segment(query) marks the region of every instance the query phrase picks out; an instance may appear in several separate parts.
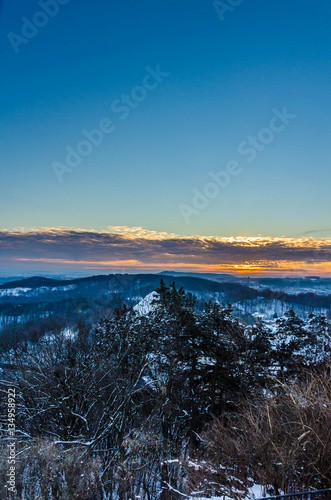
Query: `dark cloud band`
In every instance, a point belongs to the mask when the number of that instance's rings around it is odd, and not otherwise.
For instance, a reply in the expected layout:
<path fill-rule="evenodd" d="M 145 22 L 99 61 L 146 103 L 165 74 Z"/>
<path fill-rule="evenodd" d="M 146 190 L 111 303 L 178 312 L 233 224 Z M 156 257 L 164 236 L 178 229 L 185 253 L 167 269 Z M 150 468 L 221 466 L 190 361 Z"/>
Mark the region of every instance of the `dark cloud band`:
<path fill-rule="evenodd" d="M 185 237 L 143 230 L 142 228 L 117 228 L 106 231 L 93 231 L 65 228 L 12 231 L 0 230 L 0 258 L 2 262 L 41 262 L 70 264 L 75 263 L 85 266 L 101 267 L 114 264 L 119 262 L 130 267 L 149 267 L 180 266 L 205 269 L 212 268 L 231 268 L 240 270 L 251 267 L 253 268 L 274 269 L 282 268 L 290 270 L 300 265 L 303 269 L 312 265 L 319 265 L 325 272 L 330 268 L 331 256 L 331 239 L 318 239 L 310 237 L 300 238 L 270 238 L 257 237 L 251 238 Z"/>

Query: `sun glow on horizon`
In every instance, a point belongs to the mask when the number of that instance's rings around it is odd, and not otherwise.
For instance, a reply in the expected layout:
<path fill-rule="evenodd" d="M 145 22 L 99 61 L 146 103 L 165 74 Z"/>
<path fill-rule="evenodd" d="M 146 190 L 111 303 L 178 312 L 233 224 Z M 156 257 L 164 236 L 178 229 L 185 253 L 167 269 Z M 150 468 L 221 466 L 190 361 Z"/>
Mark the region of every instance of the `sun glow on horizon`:
<path fill-rule="evenodd" d="M 126 272 L 175 270 L 179 271 L 196 272 L 266 275 L 312 275 L 331 276 L 331 239 L 307 237 L 298 238 L 251 236 L 182 236 L 171 233 L 152 231 L 139 227 L 114 226 L 102 231 L 97 231 L 72 228 L 56 228 L 18 229 L 14 231 L 0 230 L 0 239 L 3 261 L 13 268 L 44 266 L 48 270 L 59 269 L 106 270 L 122 269 Z"/>

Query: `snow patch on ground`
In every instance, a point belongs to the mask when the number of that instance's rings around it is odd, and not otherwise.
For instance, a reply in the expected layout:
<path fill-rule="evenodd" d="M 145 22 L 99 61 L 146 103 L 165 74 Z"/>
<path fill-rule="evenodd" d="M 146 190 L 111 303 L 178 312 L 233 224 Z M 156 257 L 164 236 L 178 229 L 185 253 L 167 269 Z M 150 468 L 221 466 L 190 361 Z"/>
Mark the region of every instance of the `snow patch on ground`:
<path fill-rule="evenodd" d="M 242 500 L 256 500 L 270 496 L 266 493 L 265 492 L 265 487 L 262 487 L 264 486 L 258 484 L 254 484 L 248 491 L 248 495 L 242 498 Z M 189 500 L 232 500 L 234 499 L 226 495 L 222 495 L 224 496 L 216 496 L 208 497 L 194 496 L 189 497 Z"/>
<path fill-rule="evenodd" d="M 33 296 L 49 292 L 64 292 L 75 289 L 77 285 L 66 285 L 68 286 L 48 287 L 45 286 L 37 288 L 25 288 L 21 287 L 11 288 L 0 290 L 0 298 L 8 296 L 8 297 L 21 296 Z"/>
<path fill-rule="evenodd" d="M 31 291 L 33 289 L 29 288 L 16 287 L 16 288 L 0 290 L 0 297 L 7 296 L 19 296 L 27 293 Z"/>

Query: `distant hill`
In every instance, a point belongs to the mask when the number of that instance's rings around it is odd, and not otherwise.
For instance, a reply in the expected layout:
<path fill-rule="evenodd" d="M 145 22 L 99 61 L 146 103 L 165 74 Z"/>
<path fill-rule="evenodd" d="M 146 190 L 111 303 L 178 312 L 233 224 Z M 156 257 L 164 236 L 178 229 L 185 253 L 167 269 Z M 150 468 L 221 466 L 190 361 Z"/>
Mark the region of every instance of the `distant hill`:
<path fill-rule="evenodd" d="M 158 274 L 164 276 L 185 277 L 192 277 L 206 279 L 215 281 L 236 282 L 240 281 L 242 279 L 230 274 L 207 273 L 198 273 L 186 272 L 168 271 L 164 271 Z"/>
<path fill-rule="evenodd" d="M 256 291 L 244 285 L 232 283 L 222 283 L 199 276 L 174 276 L 171 274 L 167 275 L 141 274 L 111 274 L 109 275 L 100 275 L 69 280 L 57 280 L 49 278 L 39 277 L 26 278 L 18 281 L 13 281 L 0 285 L 0 290 L 19 288 L 25 289 L 26 288 L 37 289 L 43 287 L 66 287 L 70 285 L 74 285 L 86 288 L 86 286 L 99 287 L 107 286 L 109 290 L 128 292 L 142 292 L 142 295 L 149 293 L 159 286 L 161 277 L 168 286 L 175 280 L 178 287 L 183 286 L 187 291 L 194 292 L 214 292 L 224 293 L 232 299 L 240 299 L 244 300 L 258 295 Z"/>
<path fill-rule="evenodd" d="M 0 289 L 11 289 L 20 287 L 21 288 L 37 288 L 45 286 L 50 287 L 63 286 L 63 280 L 57 280 L 49 278 L 41 277 L 32 277 L 30 278 L 25 278 L 13 281 L 6 282 L 0 285 Z"/>
<path fill-rule="evenodd" d="M 180 273 L 167 271 L 160 274 L 118 274 L 100 275 L 70 279 L 59 279 L 36 276 L 8 282 L 0 285 L 0 326 L 15 321 L 22 323 L 29 319 L 53 316 L 77 317 L 88 314 L 91 318 L 103 311 L 108 311 L 124 302 L 129 305 L 134 306 L 143 298 L 159 287 L 161 278 L 168 287 L 174 280 L 178 288 L 182 287 L 197 298 L 197 307 L 202 307 L 205 301 L 215 300 L 224 305 L 231 303 L 240 316 L 250 321 L 257 313 L 272 318 L 275 314 L 280 315 L 292 307 L 302 318 L 309 312 L 331 316 L 330 280 L 324 279 L 319 280 L 289 279 L 255 279 L 239 278 L 226 274 L 198 273 Z"/>

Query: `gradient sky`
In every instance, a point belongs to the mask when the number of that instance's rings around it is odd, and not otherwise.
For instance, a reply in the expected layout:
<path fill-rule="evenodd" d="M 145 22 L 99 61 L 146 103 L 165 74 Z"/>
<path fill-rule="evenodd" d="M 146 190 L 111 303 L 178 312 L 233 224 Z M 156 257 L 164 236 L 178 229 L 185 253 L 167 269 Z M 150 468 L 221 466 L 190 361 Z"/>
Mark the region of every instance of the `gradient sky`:
<path fill-rule="evenodd" d="M 138 238 L 136 227 L 151 231 L 179 238 L 201 236 L 211 238 L 249 237 L 262 238 L 298 238 L 297 247 L 302 248 L 301 238 L 314 237 L 313 248 L 329 248 L 331 233 L 330 213 L 331 71 L 331 3 L 325 1 L 292 0 L 244 0 L 221 20 L 211 0 L 128 1 L 124 2 L 73 0 L 59 6 L 59 13 L 26 42 L 13 47 L 13 35 L 22 36 L 23 18 L 32 20 L 41 7 L 34 0 L 3 0 L 0 15 L 0 45 L 2 70 L 0 84 L 1 195 L 0 199 L 1 223 L 5 237 L 24 238 L 27 256 L 4 245 L 1 255 L 0 271 L 53 270 L 60 259 L 68 263 L 60 269 L 70 269 L 74 260 L 65 231 L 60 230 L 64 251 L 38 257 L 32 229 L 47 236 L 50 228 L 62 228 L 112 234 L 114 225 L 131 238 Z M 53 161 L 65 163 L 66 145 L 75 148 L 84 137 L 81 131 L 95 129 L 103 118 L 112 119 L 114 129 L 71 173 L 67 172 L 60 183 L 52 167 Z M 178 206 L 192 206 L 193 190 L 203 191 L 210 179 L 209 172 L 224 170 L 231 159 L 239 163 L 240 172 L 202 209 L 185 221 Z M 111 110 L 111 104 L 143 81 L 148 67 L 154 68 L 170 74 L 123 120 Z M 268 126 L 276 109 L 281 111 L 285 108 L 296 117 L 250 162 L 238 152 L 238 146 Z M 301 272 L 331 272 L 329 251 L 318 257 L 317 266 L 307 266 L 307 260 L 289 260 L 291 269 Z M 202 270 L 214 265 L 235 270 L 238 255 L 234 252 L 233 263 L 220 252 L 215 260 L 206 254 L 204 263 L 198 259 Z M 185 253 L 171 262 L 150 254 L 144 265 L 184 268 L 188 261 Z M 278 270 L 273 256 L 254 256 L 254 263 L 247 258 L 240 260 L 241 265 L 259 267 L 263 258 L 275 263 L 265 269 Z M 113 261 L 126 268 L 141 269 L 134 253 L 123 263 L 116 253 Z M 107 256 L 99 257 L 105 264 L 96 268 L 112 267 L 112 243 L 108 241 Z M 86 262 L 78 250 L 76 261 Z M 191 254 L 198 250 L 192 242 Z"/>

